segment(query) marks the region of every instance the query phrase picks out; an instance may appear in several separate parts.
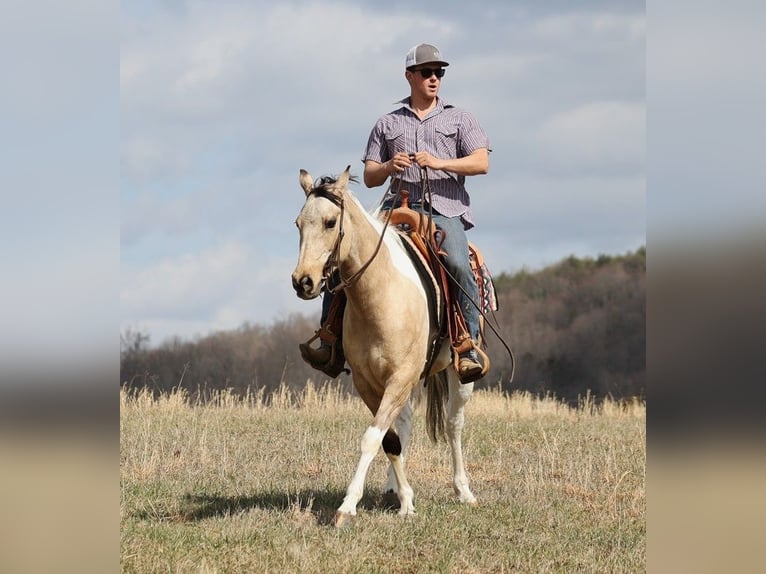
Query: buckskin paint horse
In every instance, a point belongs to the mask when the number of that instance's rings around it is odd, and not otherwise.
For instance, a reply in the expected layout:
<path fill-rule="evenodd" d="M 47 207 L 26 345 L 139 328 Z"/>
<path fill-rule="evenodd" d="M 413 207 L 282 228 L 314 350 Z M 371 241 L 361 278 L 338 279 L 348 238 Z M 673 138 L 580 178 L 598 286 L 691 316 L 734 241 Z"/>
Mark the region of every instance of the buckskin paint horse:
<path fill-rule="evenodd" d="M 453 487 L 461 503 L 475 504 L 476 500 L 470 489 L 464 465 L 461 439 L 464 422 L 464 408 L 471 396 L 474 383 L 460 384 L 452 359 L 449 338 L 443 340 L 433 359 L 429 360 L 429 344 L 437 328 L 430 317 L 426 291 L 415 266 L 407 253 L 397 232 L 369 213 L 347 187 L 350 178 L 350 166 L 336 179 L 326 177 L 314 182 L 308 172 L 300 170 L 299 182 L 306 195 L 305 203 L 295 222 L 301 235 L 299 257 L 292 278 L 293 287 L 301 299 L 315 299 L 325 287 L 329 267 L 338 266 L 347 298 L 343 322 L 343 348 L 358 393 L 375 418 L 361 438 L 361 454 L 357 468 L 335 517 L 335 526 L 344 526 L 352 521 L 361 498 L 368 469 L 381 445 L 390 463 L 386 491 L 396 492 L 400 503 L 399 515 L 414 514 L 413 491 L 405 474 L 404 459 L 411 432 L 412 410 L 409 397 L 425 375 L 428 400 L 427 421 L 430 437 L 445 436 L 451 450 Z M 428 361 L 429 373 L 422 373 Z"/>

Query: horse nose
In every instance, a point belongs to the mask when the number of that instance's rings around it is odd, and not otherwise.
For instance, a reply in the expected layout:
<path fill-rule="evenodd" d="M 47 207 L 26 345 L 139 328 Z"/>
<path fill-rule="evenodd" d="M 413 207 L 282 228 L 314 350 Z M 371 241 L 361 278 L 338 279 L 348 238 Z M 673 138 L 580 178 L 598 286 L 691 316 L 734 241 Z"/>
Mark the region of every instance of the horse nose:
<path fill-rule="evenodd" d="M 308 276 L 304 276 L 298 279 L 294 275 L 292 278 L 292 283 L 293 287 L 297 294 L 306 293 L 311 292 L 313 288 L 313 283 L 312 279 Z"/>

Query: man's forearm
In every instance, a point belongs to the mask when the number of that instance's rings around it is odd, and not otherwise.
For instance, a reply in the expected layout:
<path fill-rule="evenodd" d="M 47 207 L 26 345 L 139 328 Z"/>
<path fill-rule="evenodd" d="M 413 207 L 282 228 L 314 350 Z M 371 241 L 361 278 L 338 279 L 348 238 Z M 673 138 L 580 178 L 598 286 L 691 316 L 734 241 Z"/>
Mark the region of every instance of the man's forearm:
<path fill-rule="evenodd" d="M 460 158 L 443 160 L 443 164 L 440 169 L 459 175 L 466 176 L 486 174 L 489 170 L 489 164 L 488 151 L 485 149 L 480 149 L 467 156 Z"/>
<path fill-rule="evenodd" d="M 370 161 L 365 162 L 364 175 L 364 182 L 367 187 L 371 188 L 380 186 L 385 183 L 391 172 L 391 168 L 390 161 L 382 163 L 369 160 Z"/>

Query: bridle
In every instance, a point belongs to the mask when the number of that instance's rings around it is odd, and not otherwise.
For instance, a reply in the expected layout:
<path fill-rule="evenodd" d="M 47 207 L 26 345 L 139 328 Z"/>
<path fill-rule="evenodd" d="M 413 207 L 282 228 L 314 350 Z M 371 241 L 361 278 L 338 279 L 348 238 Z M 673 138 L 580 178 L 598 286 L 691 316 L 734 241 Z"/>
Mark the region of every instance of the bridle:
<path fill-rule="evenodd" d="M 389 210 L 387 215 L 376 247 L 369 259 L 357 271 L 347 278 L 343 278 L 340 265 L 340 257 L 341 245 L 345 235 L 344 227 L 345 201 L 343 195 L 337 195 L 320 186 L 314 189 L 311 193 L 329 200 L 340 209 L 340 218 L 338 234 L 322 271 L 322 277 L 325 291 L 333 294 L 353 285 L 366 270 L 378 254 L 383 242 L 391 217 L 393 210 Z M 339 280 L 336 285 L 331 286 L 331 279 L 336 273 Z"/>

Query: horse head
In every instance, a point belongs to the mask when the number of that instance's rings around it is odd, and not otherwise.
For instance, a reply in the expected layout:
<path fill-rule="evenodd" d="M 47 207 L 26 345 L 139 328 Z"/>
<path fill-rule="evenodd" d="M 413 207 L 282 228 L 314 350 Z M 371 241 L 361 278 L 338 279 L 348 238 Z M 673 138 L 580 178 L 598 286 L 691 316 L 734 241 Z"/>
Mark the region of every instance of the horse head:
<path fill-rule="evenodd" d="M 327 279 L 329 258 L 339 256 L 340 241 L 342 236 L 345 194 L 350 175 L 350 165 L 338 178 L 322 177 L 316 183 L 306 170 L 300 169 L 299 182 L 306 195 L 306 201 L 295 222 L 300 234 L 300 247 L 298 263 L 292 275 L 292 284 L 298 296 L 303 299 L 313 299 L 319 295 Z"/>

